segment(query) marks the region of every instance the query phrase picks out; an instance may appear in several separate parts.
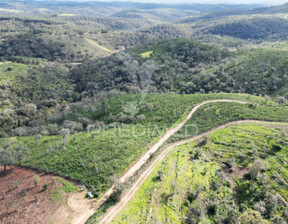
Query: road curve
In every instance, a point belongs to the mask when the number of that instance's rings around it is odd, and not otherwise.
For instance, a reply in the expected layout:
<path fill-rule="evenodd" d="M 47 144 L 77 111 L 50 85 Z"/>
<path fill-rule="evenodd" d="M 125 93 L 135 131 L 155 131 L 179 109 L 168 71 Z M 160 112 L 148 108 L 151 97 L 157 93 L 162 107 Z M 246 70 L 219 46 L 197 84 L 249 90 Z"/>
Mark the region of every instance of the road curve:
<path fill-rule="evenodd" d="M 170 129 L 161 137 L 159 141 L 155 144 L 147 151 L 121 176 L 120 181 L 123 183 L 131 177 L 149 160 L 150 156 L 158 150 L 163 144 L 167 140 L 174 134 L 181 129 L 199 108 L 207 104 L 216 103 L 230 103 L 249 104 L 250 102 L 235 100 L 221 99 L 223 100 L 212 100 L 203 102 L 194 107 L 185 119 L 185 120 L 176 126 Z M 143 176 L 152 171 L 157 164 L 155 166 L 156 161 L 161 161 L 173 147 L 186 142 L 190 140 L 186 140 L 179 142 L 175 143 L 165 149 L 161 154 L 157 156 L 154 161 L 140 177 L 136 181 L 126 195 L 121 199 L 119 203 L 109 209 L 103 216 L 100 223 L 106 223 L 110 222 L 113 218 L 127 203 L 130 199 L 135 193 L 143 181 L 147 176 Z M 75 216 L 71 223 L 75 224 L 84 224 L 87 219 L 110 197 L 113 192 L 113 185 L 105 194 L 88 209 L 79 216 Z M 205 133 L 194 138 L 192 139 L 201 138 Z M 212 131 L 219 130 L 218 127 Z M 141 183 L 138 182 L 141 181 Z"/>
<path fill-rule="evenodd" d="M 179 141 L 167 146 L 161 153 L 153 162 L 140 176 L 133 184 L 131 187 L 120 200 L 117 204 L 112 207 L 102 216 L 100 222 L 98 223 L 107 223 L 111 222 L 116 215 L 123 209 L 132 198 L 143 183 L 150 175 L 156 167 L 172 150 L 174 148 L 177 146 L 198 140 L 202 138 L 206 135 L 209 135 L 217 131 L 233 125 L 236 125 L 244 123 L 252 123 L 250 122 L 264 124 L 278 123 L 276 122 L 271 122 L 255 120 L 240 120 L 242 121 L 238 121 L 227 123 L 212 130 L 207 132 L 205 132 L 197 136 L 190 138 L 186 140 Z"/>
<path fill-rule="evenodd" d="M 221 100 L 212 100 L 203 102 L 194 107 L 185 119 L 184 121 L 183 121 L 175 127 L 170 129 L 161 137 L 159 141 L 155 144 L 135 162 L 122 176 L 119 181 L 123 183 L 131 177 L 149 160 L 150 156 L 158 150 L 163 144 L 167 140 L 174 134 L 182 128 L 198 109 L 203 106 L 207 104 L 214 103 L 230 103 L 249 104 L 250 102 L 243 101 L 237 100 L 230 100 L 225 99 Z M 104 214 L 103 218 L 100 223 L 107 223 L 106 219 L 109 218 L 108 223 L 115 215 L 112 209 L 116 209 L 122 203 L 122 200 L 110 209 Z M 113 185 L 96 204 L 94 208 L 96 210 L 108 199 L 113 192 Z M 84 223 L 84 217 L 90 216 L 93 214 L 90 209 L 85 216 L 83 213 L 80 221 L 79 219 L 75 222 L 71 222 L 76 224 L 80 224 Z M 155 160 L 147 170 L 153 165 L 155 161 L 161 160 L 165 155 L 162 154 L 167 151 L 167 147 Z M 137 185 L 138 180 L 147 172 L 145 171 L 133 185 L 131 188 L 132 190 L 134 185 Z M 110 215 L 112 218 L 110 219 Z"/>

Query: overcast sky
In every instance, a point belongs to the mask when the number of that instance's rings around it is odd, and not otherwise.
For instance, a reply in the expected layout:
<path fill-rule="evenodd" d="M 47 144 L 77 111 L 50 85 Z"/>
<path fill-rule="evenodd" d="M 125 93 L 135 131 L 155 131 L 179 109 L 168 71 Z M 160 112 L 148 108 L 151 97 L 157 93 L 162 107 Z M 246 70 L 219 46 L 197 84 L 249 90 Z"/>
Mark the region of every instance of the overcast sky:
<path fill-rule="evenodd" d="M 249 4 L 276 5 L 280 5 L 285 3 L 288 2 L 288 0 L 93 0 L 95 1 L 125 1 L 140 2 L 144 2 L 163 3 L 192 3 L 215 4 L 221 3 L 228 4 Z M 77 0 L 80 1 L 88 1 L 86 0 Z"/>
<path fill-rule="evenodd" d="M 283 4 L 287 2 L 288 2 L 288 0 L 204 0 L 200 1 L 194 0 L 182 0 L 182 2 L 189 3 L 193 2 L 202 3 L 217 3 L 234 4 L 260 4 L 277 5 Z M 164 0 L 154 0 L 156 1 L 163 2 L 167 2 Z M 176 1 L 174 2 L 178 2 L 180 1 Z M 175 0 L 170 0 L 173 1 Z"/>

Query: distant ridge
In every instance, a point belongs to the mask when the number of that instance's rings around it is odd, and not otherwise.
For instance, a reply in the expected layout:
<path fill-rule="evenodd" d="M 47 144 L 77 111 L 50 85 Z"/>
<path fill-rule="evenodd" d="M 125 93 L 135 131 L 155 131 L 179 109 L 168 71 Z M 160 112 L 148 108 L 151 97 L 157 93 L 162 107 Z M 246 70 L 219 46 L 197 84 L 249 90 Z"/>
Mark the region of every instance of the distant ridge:
<path fill-rule="evenodd" d="M 284 13 L 288 13 L 288 2 L 282 5 L 269 7 L 255 9 L 251 11 L 251 13 L 256 14 L 271 14 Z"/>
<path fill-rule="evenodd" d="M 258 8 L 262 8 L 265 6 L 258 4 L 250 4 L 252 5 L 244 4 L 233 4 L 235 5 L 227 4 L 193 4 L 183 3 L 179 4 L 175 3 L 171 4 L 163 3 L 165 4 L 159 3 L 142 3 L 127 1 L 114 1 L 109 2 L 103 1 L 70 1 L 40 0 L 36 1 L 32 0 L 6 0 L 1 2 L 1 4 L 5 3 L 19 3 L 32 4 L 32 5 L 40 3 L 47 6 L 53 5 L 54 6 L 60 6 L 64 5 L 68 7 L 87 6 L 111 7 L 126 9 L 147 9 L 145 10 L 154 9 L 160 9 L 165 8 L 185 10 L 193 10 L 201 12 L 207 12 L 205 13 L 230 10 L 252 10 Z"/>

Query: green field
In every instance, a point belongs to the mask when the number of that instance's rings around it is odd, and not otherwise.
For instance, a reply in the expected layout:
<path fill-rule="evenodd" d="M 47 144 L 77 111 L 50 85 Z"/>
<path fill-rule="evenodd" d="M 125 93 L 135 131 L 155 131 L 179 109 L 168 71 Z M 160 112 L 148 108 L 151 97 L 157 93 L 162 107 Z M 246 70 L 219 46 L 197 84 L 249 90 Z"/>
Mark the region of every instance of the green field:
<path fill-rule="evenodd" d="M 173 142 L 183 138 L 183 136 L 187 138 L 199 133 L 212 129 L 223 124 L 227 122 L 241 120 L 253 119 L 257 120 L 276 121 L 288 121 L 287 112 L 288 114 L 288 107 L 277 107 L 262 105 L 253 105 L 249 104 L 243 105 L 235 103 L 219 103 L 215 104 L 209 104 L 205 105 L 198 110 L 196 112 L 192 118 L 185 124 L 183 128 L 170 139 L 169 142 Z"/>
<path fill-rule="evenodd" d="M 240 99 L 257 103 L 263 103 L 259 110 L 242 105 L 239 107 L 235 106 L 231 107 L 234 114 L 240 114 L 242 108 L 245 108 L 245 113 L 241 118 L 237 117 L 232 119 L 256 118 L 267 120 L 288 120 L 283 114 L 287 113 L 287 108 L 281 108 L 267 107 L 267 111 L 263 112 L 261 108 L 266 108 L 263 98 L 246 95 L 235 94 L 187 95 L 165 95 L 154 94 L 147 95 L 144 102 L 140 103 L 141 99 L 141 95 L 131 95 L 112 98 L 108 103 L 110 114 L 109 116 L 104 116 L 100 114 L 82 111 L 68 115 L 72 120 L 78 118 L 73 116 L 82 113 L 89 113 L 84 116 L 93 116 L 105 125 L 100 126 L 87 132 L 80 132 L 75 134 L 54 136 L 19 137 L 10 139 L 14 148 L 19 145 L 29 149 L 28 154 L 21 165 L 67 177 L 85 184 L 88 188 L 93 190 L 96 194 L 100 195 L 111 186 L 113 177 L 119 177 L 129 166 L 167 131 L 167 128 L 174 126 L 182 121 L 194 106 L 204 101 L 216 99 Z M 215 124 L 212 115 L 210 120 L 205 117 L 205 113 L 196 113 L 192 120 L 198 121 L 201 132 L 228 121 L 226 116 L 220 117 Z M 201 124 L 201 119 L 205 119 L 209 123 Z M 271 113 L 271 108 L 276 111 Z M 134 111 L 135 107 L 140 109 Z M 222 109 L 222 104 L 218 105 Z M 111 118 L 115 120 L 111 123 Z M 135 112 L 134 116 L 130 113 Z M 138 118 L 141 114 L 142 119 Z M 127 124 L 124 123 L 127 118 Z M 218 103 L 213 106 L 217 107 Z"/>
<path fill-rule="evenodd" d="M 0 93 L 0 98 L 2 102 L 0 102 L 0 113 L 6 108 L 12 107 L 13 105 L 13 103 L 9 100 L 5 99 L 5 94 L 9 96 L 9 92 L 6 93 L 7 86 L 10 86 L 14 80 L 18 77 L 22 76 L 26 74 L 28 69 L 28 66 L 23 64 L 10 62 L 0 62 L 0 89 L 4 89 L 1 91 L 3 91 L 1 95 Z"/>
<path fill-rule="evenodd" d="M 143 53 L 142 53 L 139 55 L 143 58 L 150 58 L 153 53 L 153 51 L 148 51 Z"/>
<path fill-rule="evenodd" d="M 18 76 L 19 76 L 23 75 L 27 73 L 27 66 L 23 64 L 16 63 L 10 62 L 0 62 L 0 85 L 3 85 L 4 80 L 6 82 L 7 82 L 14 79 Z"/>
<path fill-rule="evenodd" d="M 243 220 L 249 209 L 258 210 L 254 213 L 261 216 L 261 222 L 252 223 L 265 223 L 264 219 L 269 220 L 281 219 L 283 224 L 287 218 L 287 206 L 288 194 L 287 187 L 288 169 L 287 165 L 288 159 L 287 137 L 288 123 L 284 126 L 277 124 L 262 125 L 254 123 L 250 123 L 226 128 L 211 134 L 205 143 L 201 141 L 187 144 L 175 148 L 172 154 L 158 166 L 140 188 L 134 197 L 115 219 L 112 223 L 231 223 L 235 223 L 241 215 L 240 222 L 244 224 Z M 266 165 L 258 169 L 255 177 L 255 165 L 259 161 Z M 262 218 L 260 212 L 262 205 Z"/>

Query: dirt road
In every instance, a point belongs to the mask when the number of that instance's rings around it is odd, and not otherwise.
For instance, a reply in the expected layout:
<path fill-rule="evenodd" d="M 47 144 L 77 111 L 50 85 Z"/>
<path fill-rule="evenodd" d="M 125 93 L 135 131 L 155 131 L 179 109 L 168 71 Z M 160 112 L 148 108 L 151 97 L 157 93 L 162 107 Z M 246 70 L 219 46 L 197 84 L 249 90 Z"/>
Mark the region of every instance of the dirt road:
<path fill-rule="evenodd" d="M 156 152 L 163 144 L 166 140 L 167 140 L 174 134 L 181 129 L 192 116 L 199 108 L 206 104 L 212 103 L 227 102 L 234 102 L 243 104 L 247 104 L 247 102 L 235 100 L 216 100 L 212 101 L 207 101 L 200 104 L 193 108 L 192 110 L 183 122 L 182 122 L 174 128 L 169 129 L 153 147 L 149 149 L 146 153 L 142 155 L 136 163 L 127 171 L 124 174 L 120 179 L 121 182 L 124 182 L 134 175 L 136 171 L 137 171 L 145 164 L 152 154 Z"/>
<path fill-rule="evenodd" d="M 145 153 L 125 172 L 120 179 L 120 182 L 124 183 L 127 180 L 134 175 L 136 171 L 137 171 L 147 162 L 151 155 L 157 151 L 163 144 L 167 140 L 174 134 L 181 129 L 199 108 L 207 104 L 214 103 L 233 103 L 248 104 L 249 102 L 242 101 L 236 100 L 209 100 L 211 101 L 206 101 L 194 107 L 185 119 L 184 121 L 183 121 L 175 127 L 170 129 L 162 136 L 158 142 L 154 145 Z M 72 222 L 74 224 L 84 224 L 87 219 L 108 199 L 113 192 L 113 185 L 99 200 L 89 207 L 78 216 L 74 216 Z M 105 213 L 101 222 L 102 223 L 107 223 L 125 206 L 132 196 L 129 198 L 129 193 L 123 197 L 119 203 L 109 209 L 107 213 Z M 137 180 L 133 185 L 129 191 L 135 192 L 138 190 L 136 188 L 140 186 L 142 181 L 139 186 L 139 180 L 143 179 L 144 175 L 152 169 L 153 170 L 155 166 L 153 166 L 156 161 L 161 161 L 170 150 L 172 148 L 168 148 L 163 151 L 153 163 Z"/>
<path fill-rule="evenodd" d="M 179 124 L 175 127 L 168 130 L 155 145 L 154 145 L 144 154 L 124 173 L 120 179 L 120 182 L 124 183 L 127 180 L 131 177 L 149 160 L 150 156 L 151 155 L 157 151 L 163 144 L 166 140 L 167 140 L 174 134 L 182 128 L 198 109 L 204 105 L 212 103 L 221 103 L 225 102 L 229 103 L 233 103 L 248 104 L 248 102 L 241 101 L 237 100 L 227 100 L 223 99 L 225 100 L 216 100 L 206 101 L 194 107 L 185 119 L 184 121 Z M 95 205 L 95 207 L 93 206 L 95 210 L 99 208 L 113 192 L 113 185 L 105 194 Z M 84 219 L 87 217 L 86 221 L 93 213 L 91 208 L 86 212 L 82 213 L 83 220 L 81 217 L 81 222 L 80 220 L 75 218 L 72 223 L 78 224 L 82 224 Z"/>
<path fill-rule="evenodd" d="M 172 150 L 175 147 L 186 143 L 191 142 L 198 140 L 202 138 L 206 135 L 209 135 L 217 131 L 233 125 L 237 125 L 239 124 L 252 122 L 255 123 L 268 124 L 275 123 L 277 122 L 269 122 L 254 120 L 245 120 L 241 121 L 231 122 L 224 125 L 218 127 L 208 132 L 203 133 L 199 135 L 186 140 L 181 141 L 174 143 L 163 150 L 161 153 L 153 162 L 141 175 L 133 184 L 132 186 L 116 205 L 112 207 L 105 213 L 101 219 L 100 223 L 107 223 L 111 222 L 116 215 L 120 212 L 131 199 L 135 194 L 142 184 L 148 177 L 156 167 Z"/>
<path fill-rule="evenodd" d="M 179 124 L 175 127 L 170 129 L 162 136 L 158 142 L 154 145 L 133 164 L 122 176 L 119 181 L 123 183 L 131 177 L 149 160 L 150 156 L 158 150 L 163 144 L 167 140 L 174 134 L 181 129 L 199 108 L 207 104 L 214 103 L 224 103 L 222 102 L 233 103 L 248 104 L 249 102 L 242 101 L 236 100 L 212 100 L 210 101 L 206 101 L 194 107 L 185 119 L 184 121 Z M 127 203 L 132 197 L 138 189 L 141 184 L 163 158 L 170 152 L 173 147 L 191 140 L 187 140 L 185 141 L 177 142 L 172 145 L 164 150 L 163 151 L 140 177 L 136 181 L 126 195 L 121 199 L 119 203 L 109 209 L 107 213 L 105 213 L 100 223 L 106 223 L 110 222 L 113 218 Z M 72 221 L 73 224 L 83 224 L 107 199 L 113 192 L 113 185 L 103 196 L 103 197 L 85 211 L 83 211 L 79 217 L 75 216 Z M 206 134 L 202 134 L 192 139 L 197 139 L 202 137 Z M 222 126 L 213 130 L 214 131 L 221 129 Z"/>

